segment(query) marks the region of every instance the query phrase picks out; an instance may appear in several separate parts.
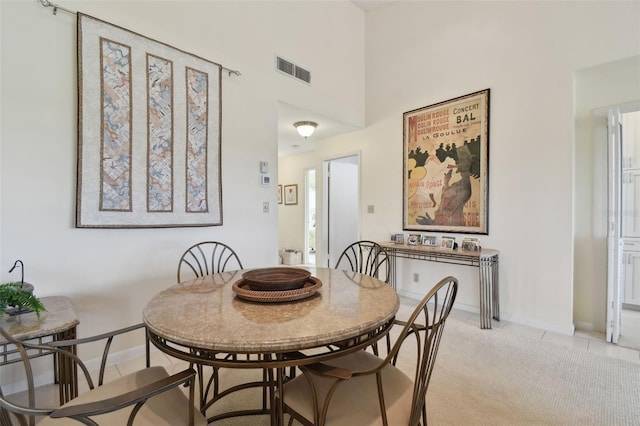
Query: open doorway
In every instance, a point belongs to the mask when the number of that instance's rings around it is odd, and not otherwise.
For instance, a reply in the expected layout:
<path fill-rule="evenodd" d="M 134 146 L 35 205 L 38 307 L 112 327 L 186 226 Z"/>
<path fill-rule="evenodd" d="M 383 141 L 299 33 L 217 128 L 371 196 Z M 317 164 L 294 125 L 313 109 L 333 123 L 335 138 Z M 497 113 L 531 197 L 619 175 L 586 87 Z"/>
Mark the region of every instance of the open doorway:
<path fill-rule="evenodd" d="M 338 257 L 347 246 L 359 239 L 360 232 L 359 211 L 359 154 L 324 161 L 323 170 L 324 175 L 323 184 L 323 203 L 326 212 L 323 216 L 323 236 L 324 258 L 322 266 L 334 267 Z"/>
<path fill-rule="evenodd" d="M 640 349 L 640 102 L 608 109 L 609 174 L 609 212 L 610 234 L 608 239 L 609 249 L 608 265 L 609 275 L 607 293 L 608 297 L 607 310 L 607 340 L 625 347 Z"/>
<path fill-rule="evenodd" d="M 303 262 L 308 265 L 316 265 L 316 169 L 306 169 L 305 172 L 305 247 Z"/>

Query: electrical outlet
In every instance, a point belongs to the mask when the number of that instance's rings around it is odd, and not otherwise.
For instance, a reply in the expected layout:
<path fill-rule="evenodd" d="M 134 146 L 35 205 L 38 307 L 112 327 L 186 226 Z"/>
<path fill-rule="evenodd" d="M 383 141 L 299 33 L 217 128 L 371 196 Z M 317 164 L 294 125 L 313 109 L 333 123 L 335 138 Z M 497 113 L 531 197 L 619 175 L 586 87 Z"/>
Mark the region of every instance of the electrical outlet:
<path fill-rule="evenodd" d="M 263 202 L 263 213 L 268 213 L 269 211 L 269 202 Z"/>
<path fill-rule="evenodd" d="M 414 273 L 413 276 L 413 282 L 418 283 L 419 281 L 419 275 L 418 273 Z"/>
<path fill-rule="evenodd" d="M 374 213 L 375 210 L 374 205 L 368 205 L 368 213 Z"/>

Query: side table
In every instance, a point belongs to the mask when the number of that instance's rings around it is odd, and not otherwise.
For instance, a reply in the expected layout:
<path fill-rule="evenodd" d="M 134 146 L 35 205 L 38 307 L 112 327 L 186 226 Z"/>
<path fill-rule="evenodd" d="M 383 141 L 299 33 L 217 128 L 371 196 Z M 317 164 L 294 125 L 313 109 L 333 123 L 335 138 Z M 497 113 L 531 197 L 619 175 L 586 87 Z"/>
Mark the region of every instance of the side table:
<path fill-rule="evenodd" d="M 30 341 L 39 344 L 76 338 L 76 327 L 79 323 L 75 310 L 69 298 L 60 296 L 52 296 L 39 298 L 47 310 L 40 313 L 40 318 L 33 312 L 13 316 L 5 315 L 0 319 L 0 325 L 18 340 Z M 31 359 L 47 355 L 53 355 L 54 369 L 54 380 L 59 386 L 60 403 L 64 404 L 78 395 L 77 366 L 67 358 L 62 358 L 45 350 L 35 350 L 27 352 Z M 19 362 L 20 358 L 15 347 L 7 343 L 5 339 L 0 336 L 0 366 Z M 67 349 L 76 354 L 76 346 Z"/>

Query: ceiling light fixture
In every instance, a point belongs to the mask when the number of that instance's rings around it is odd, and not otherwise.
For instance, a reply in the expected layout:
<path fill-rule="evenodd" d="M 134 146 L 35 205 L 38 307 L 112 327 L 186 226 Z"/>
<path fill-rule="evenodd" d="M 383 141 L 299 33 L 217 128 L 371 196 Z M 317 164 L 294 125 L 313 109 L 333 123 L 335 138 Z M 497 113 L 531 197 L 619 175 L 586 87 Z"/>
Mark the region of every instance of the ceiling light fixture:
<path fill-rule="evenodd" d="M 305 139 L 312 135 L 314 133 L 315 129 L 318 125 L 316 122 L 310 121 L 300 121 L 295 123 L 294 124 L 294 128 L 295 127 L 299 135 L 305 138 Z"/>

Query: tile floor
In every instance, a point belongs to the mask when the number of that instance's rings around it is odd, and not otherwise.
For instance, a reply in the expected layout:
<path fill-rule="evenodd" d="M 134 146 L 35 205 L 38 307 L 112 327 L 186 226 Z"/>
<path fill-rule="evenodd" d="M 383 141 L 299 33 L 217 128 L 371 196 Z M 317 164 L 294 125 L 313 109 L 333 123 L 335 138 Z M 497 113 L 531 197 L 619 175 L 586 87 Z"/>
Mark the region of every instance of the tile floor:
<path fill-rule="evenodd" d="M 636 311 L 625 312 L 623 320 L 624 327 L 620 345 L 607 344 L 603 333 L 585 332 L 577 331 L 573 337 L 504 321 L 493 321 L 493 327 L 518 335 L 522 335 L 611 357 L 618 358 L 640 364 L 640 350 L 627 348 L 623 345 L 640 348 L 640 312 Z M 127 361 L 108 367 L 105 381 L 144 367 L 144 357 Z M 170 373 L 177 372 L 187 367 L 185 362 L 169 357 L 155 349 L 152 355 L 152 365 L 163 365 Z M 57 402 L 57 387 L 53 385 L 46 385 L 37 389 L 37 401 L 46 406 L 54 406 Z M 455 318 L 475 324 L 479 324 L 479 315 L 455 309 L 451 313 Z M 412 311 L 415 301 L 401 297 L 401 306 L 399 315 L 408 314 Z M 26 396 L 24 392 L 10 396 L 16 401 L 25 401 Z M 80 393 L 86 390 L 81 386 Z"/>

